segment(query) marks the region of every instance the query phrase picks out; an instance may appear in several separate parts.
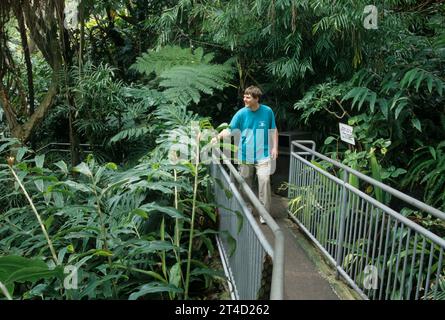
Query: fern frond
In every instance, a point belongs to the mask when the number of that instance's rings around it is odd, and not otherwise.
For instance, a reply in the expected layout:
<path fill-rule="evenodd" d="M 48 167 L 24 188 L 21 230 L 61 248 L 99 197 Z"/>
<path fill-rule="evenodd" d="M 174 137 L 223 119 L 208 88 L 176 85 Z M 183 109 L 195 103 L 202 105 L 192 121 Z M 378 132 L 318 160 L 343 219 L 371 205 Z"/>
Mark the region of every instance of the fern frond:
<path fill-rule="evenodd" d="M 126 129 L 121 131 L 110 139 L 110 143 L 115 143 L 124 140 L 132 140 L 137 139 L 144 136 L 152 131 L 151 128 L 145 125 L 140 125 L 142 126 Z"/>
<path fill-rule="evenodd" d="M 411 85 L 415 85 L 416 92 L 418 92 L 422 82 L 426 82 L 426 85 L 429 92 L 432 93 L 434 87 L 439 95 L 442 96 L 445 85 L 444 81 L 431 72 L 417 67 L 407 71 L 400 82 L 401 89 L 410 87 Z"/>
<path fill-rule="evenodd" d="M 284 57 L 280 58 L 272 62 L 267 65 L 267 71 L 273 75 L 281 79 L 285 79 L 289 81 L 304 77 L 307 72 L 314 72 L 312 65 L 312 61 L 311 57 L 301 60 L 296 56 L 290 58 Z"/>
<path fill-rule="evenodd" d="M 375 105 L 377 98 L 377 94 L 371 90 L 365 87 L 354 87 L 343 97 L 342 101 L 347 100 L 353 98 L 352 104 L 351 106 L 351 110 L 355 108 L 356 103 L 357 105 L 358 110 L 360 110 L 363 105 L 365 101 L 369 102 L 371 110 L 371 112 L 374 112 Z"/>
<path fill-rule="evenodd" d="M 213 58 L 213 54 L 208 54 L 204 56 L 204 52 L 202 48 L 197 48 L 194 52 L 189 48 L 183 48 L 176 46 L 166 46 L 156 51 L 151 50 L 146 53 L 142 54 L 130 68 L 148 76 L 154 73 L 158 76 L 163 72 L 177 65 L 196 65 L 202 63 L 209 63 Z"/>
<path fill-rule="evenodd" d="M 162 80 L 159 85 L 164 88 L 167 88 L 163 92 L 166 98 L 170 101 L 176 104 L 188 105 L 191 102 L 198 103 L 202 93 L 212 95 L 215 89 L 220 90 L 227 86 L 229 80 L 232 76 L 232 69 L 226 65 L 217 65 L 199 64 L 201 65 L 187 66 L 176 66 L 162 73 L 160 77 Z"/>
<path fill-rule="evenodd" d="M 135 106 L 138 110 L 133 110 L 133 114 L 138 114 L 144 111 L 148 111 L 151 107 L 159 105 L 167 102 L 164 96 L 160 91 L 147 87 L 125 87 L 122 91 L 123 96 L 128 99 L 131 99 L 137 102 Z M 127 112 L 131 112 L 132 110 L 127 108 Z"/>
<path fill-rule="evenodd" d="M 156 111 L 154 112 L 155 116 L 163 125 L 171 128 L 175 128 L 180 126 L 184 126 L 188 124 L 192 121 L 197 121 L 198 117 L 197 114 L 193 114 L 191 111 L 187 111 L 185 105 L 163 105 L 158 107 Z"/>

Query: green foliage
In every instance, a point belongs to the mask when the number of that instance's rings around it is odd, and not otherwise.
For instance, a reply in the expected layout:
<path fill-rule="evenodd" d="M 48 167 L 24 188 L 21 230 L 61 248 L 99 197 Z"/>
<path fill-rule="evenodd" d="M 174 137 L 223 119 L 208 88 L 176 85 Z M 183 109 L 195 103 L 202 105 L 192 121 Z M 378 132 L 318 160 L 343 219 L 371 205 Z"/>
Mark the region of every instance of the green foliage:
<path fill-rule="evenodd" d="M 168 102 L 175 104 L 188 105 L 192 102 L 199 103 L 202 93 L 212 95 L 215 89 L 221 90 L 228 85 L 228 81 L 231 77 L 232 70 L 229 64 L 221 65 L 211 63 L 215 54 L 211 53 L 204 55 L 204 49 L 198 48 L 192 52 L 190 49 L 181 48 L 177 46 L 166 46 L 157 51 L 153 51 L 143 54 L 132 67 L 139 72 L 144 73 L 148 76 L 154 72 L 159 80 L 159 88 L 166 89 L 161 92 Z"/>
<path fill-rule="evenodd" d="M 73 83 L 69 90 L 74 91 L 76 119 L 75 124 L 79 132 L 87 136 L 90 143 L 101 143 L 104 138 L 112 132 L 119 129 L 119 125 L 118 121 L 112 122 L 112 119 L 119 119 L 125 108 L 126 104 L 122 94 L 123 86 L 123 82 L 114 78 L 114 69 L 107 65 L 103 65 L 95 66 L 88 62 L 80 68 L 76 66 L 72 69 L 71 76 Z"/>
<path fill-rule="evenodd" d="M 54 278 L 63 279 L 63 271 L 61 267 L 57 267 L 50 269 L 48 265 L 41 260 L 29 259 L 18 256 L 5 256 L 0 258 L 0 280 L 8 289 L 10 295 L 13 296 L 15 283 L 22 283 L 29 282 L 34 283 L 40 280 Z"/>
<path fill-rule="evenodd" d="M 213 94 L 215 89 L 221 90 L 228 85 L 227 81 L 231 78 L 231 68 L 224 65 L 208 65 L 202 64 L 197 66 L 176 66 L 162 73 L 160 77 L 161 78 L 160 87 L 167 88 L 162 92 L 168 100 L 176 104 L 187 105 L 192 102 L 197 103 L 200 101 L 201 93 L 210 95 Z"/>
<path fill-rule="evenodd" d="M 420 145 L 416 152 L 415 156 L 409 161 L 409 170 L 410 174 L 403 180 L 403 185 L 409 185 L 411 189 L 420 185 L 425 185 L 425 192 L 424 197 L 425 201 L 435 206 L 445 209 L 445 195 L 443 191 L 445 190 L 445 141 L 443 141 L 434 146 L 423 145 L 421 141 L 416 141 Z"/>
<path fill-rule="evenodd" d="M 324 110 L 338 118 L 342 119 L 345 115 L 345 111 L 342 107 L 341 103 L 339 102 L 346 92 L 348 86 L 337 84 L 335 80 L 329 82 L 320 84 L 315 86 L 308 90 L 303 98 L 295 103 L 294 108 L 302 112 L 300 116 L 302 120 L 306 123 L 312 118 L 312 116 Z"/>
<path fill-rule="evenodd" d="M 334 158 L 339 158 L 353 165 L 351 154 L 362 155 L 363 161 L 358 163 L 360 170 L 393 182 L 396 188 L 422 185 L 425 190 L 425 200 L 432 204 L 441 205 L 440 187 L 435 184 L 441 181 L 439 177 L 432 183 L 427 185 L 426 181 L 435 174 L 422 181 L 422 162 L 430 171 L 441 166 L 437 163 L 433 164 L 429 162 L 427 148 L 421 149 L 423 154 L 417 157 L 418 145 L 414 140 L 419 140 L 421 146 L 432 146 L 440 144 L 444 129 L 441 115 L 444 101 L 443 91 L 445 74 L 440 66 L 445 62 L 441 42 L 443 32 L 438 21 L 444 18 L 440 6 L 433 4 L 420 13 L 415 15 L 415 8 L 408 10 L 414 4 L 403 1 L 397 1 L 386 6 L 397 8 L 397 12 L 389 11 L 384 20 L 380 18 L 378 30 L 362 33 L 360 51 L 373 58 L 363 59 L 356 71 L 343 82 L 338 76 L 313 86 L 294 105 L 304 123 L 310 126 L 312 122 L 318 124 L 317 130 L 332 132 L 331 136 L 338 136 L 337 121 L 353 125 L 356 144 L 352 151 L 346 149 L 346 145 L 338 141 L 333 145 L 334 138 L 327 140 L 328 134 L 319 138 L 327 141 L 325 151 L 330 152 Z M 351 30 L 349 22 L 344 21 L 344 15 L 354 15 L 353 10 L 348 13 L 341 13 L 340 8 L 347 3 L 342 1 L 328 8 L 323 1 L 311 2 L 333 14 L 316 24 L 316 32 L 331 32 L 334 38 L 337 32 Z M 402 185 L 391 179 L 398 177 L 407 170 L 406 183 Z M 373 150 L 380 141 L 389 141 L 390 145 L 377 147 L 376 158 L 365 156 L 374 154 Z M 378 198 L 382 199 L 380 192 L 376 190 Z M 416 163 L 409 161 L 414 156 Z M 360 9 L 361 1 L 356 8 Z"/>
<path fill-rule="evenodd" d="M 10 289 L 14 282 L 26 281 L 25 286 L 11 292 L 14 298 L 30 299 L 36 295 L 43 299 L 128 298 L 133 299 L 145 297 L 174 299 L 183 297 L 184 286 L 210 288 L 214 283 L 212 272 L 202 272 L 209 265 L 193 262 L 208 259 L 207 254 L 214 254 L 214 247 L 206 235 L 209 231 L 201 222 L 195 224 L 196 232 L 193 236 L 193 250 L 187 260 L 187 248 L 191 242 L 187 232 L 193 208 L 197 221 L 215 221 L 214 205 L 203 202 L 204 198 L 193 198 L 193 190 L 190 186 L 190 179 L 197 178 L 197 189 L 206 190 L 208 182 L 207 173 L 202 167 L 196 176 L 190 168 L 190 162 L 173 165 L 163 156 L 157 158 L 158 154 L 154 152 L 137 166 L 124 171 L 113 163 L 99 165 L 92 156 L 70 170 L 64 162 L 59 162 L 51 168 L 46 167 L 42 155 L 28 161 L 17 153 L 15 169 L 26 188 L 33 196 L 33 201 L 43 220 L 57 253 L 60 266 L 55 272 L 48 269 L 50 264 L 46 242 L 35 219 L 30 219 L 26 204 L 23 200 L 17 204 L 8 200 L 14 196 L 14 192 L 7 192 L 3 198 L 8 205 L 3 207 L 0 213 L 0 249 L 4 260 L 14 259 L 27 262 L 31 257 L 38 259 L 40 266 L 21 272 L 27 277 L 0 279 Z M 77 290 L 63 288 L 63 277 L 58 277 L 61 267 L 74 266 L 78 271 L 79 282 Z M 188 120 L 196 118 L 189 116 L 182 120 L 178 114 L 175 121 L 163 124 L 162 130 L 190 126 Z M 14 183 L 6 166 L 0 164 L 0 177 L 5 187 L 14 190 Z M 185 279 L 185 261 L 190 263 L 190 278 Z M 18 142 L 12 140 L 0 147 L 4 151 Z M 182 200 L 177 206 L 172 206 L 173 196 Z M 165 153 L 169 150 L 167 145 L 157 147 Z M 188 294 L 193 297 L 201 294 L 191 290 Z M 0 275 L 9 274 L 2 271 L 0 257 Z M 20 190 L 15 186 L 16 194 L 20 196 Z"/>
<path fill-rule="evenodd" d="M 55 298 L 62 292 L 64 298 L 159 297 L 178 298 L 184 295 L 183 265 L 187 236 L 182 234 L 191 219 L 194 172 L 190 159 L 173 165 L 167 161 L 173 146 L 198 147 L 192 138 L 197 131 L 210 127 L 210 120 L 224 122 L 239 102 L 239 95 L 246 86 L 257 83 L 266 94 L 263 101 L 274 109 L 280 131 L 299 129 L 313 132 L 313 139 L 324 143 L 322 151 L 359 171 L 399 188 L 424 196 L 428 203 L 444 208 L 443 135 L 445 128 L 444 112 L 445 60 L 444 4 L 439 1 L 392 0 L 372 2 L 379 9 L 378 30 L 367 30 L 363 27 L 365 0 L 330 0 L 126 1 L 85 1 L 81 2 L 84 27 L 62 42 L 53 34 L 42 35 L 37 47 L 56 41 L 54 48 L 64 48 L 63 68 L 56 75 L 60 81 L 59 92 L 40 129 L 34 132 L 32 148 L 51 142 L 69 140 L 68 112 L 72 112 L 81 142 L 92 143 L 94 156 L 75 168 L 52 160 L 68 159 L 68 155 L 54 154 L 36 158 L 34 153 L 16 140 L 5 141 L 0 147 L 2 157 L 11 152 L 17 156 L 15 168 L 33 198 L 59 253 L 61 264 L 74 263 L 82 267 L 83 286 L 78 293 L 63 290 L 60 280 L 48 278 L 21 284 L 14 298 Z M 4 164 L 0 169 L 0 249 L 9 255 L 42 260 L 49 267 L 46 243 L 37 222 L 29 217 L 29 204 Z M 0 14 L 5 23 L 1 41 L 8 44 L 12 57 L 3 49 L 0 60 L 7 62 L 7 74 L 1 76 L 19 125 L 27 120 L 27 75 L 16 21 L 10 18 L 12 1 L 8 1 Z M 44 99 L 52 78 L 52 70 L 46 59 L 51 55 L 47 46 L 44 59 L 32 40 L 30 44 L 36 105 Z M 192 282 L 208 282 L 210 272 L 195 261 L 205 259 L 205 249 L 194 253 L 191 274 Z M 338 121 L 354 126 L 356 146 L 350 148 L 338 139 Z M 385 203 L 393 201 L 387 195 L 351 176 L 349 182 Z M 198 215 L 214 220 L 213 206 L 199 192 L 195 207 Z M 0 136 L 9 136 L 3 105 L 0 109 Z M 200 190 L 210 183 L 206 171 L 199 167 Z M 175 188 L 180 194 L 177 208 L 171 203 Z M 295 209 L 310 214 L 307 208 L 301 208 L 301 199 L 294 203 Z M 200 241 L 211 249 L 212 243 L 198 232 Z M 210 115 L 213 119 L 202 119 L 190 110 Z M 417 222 L 428 224 L 430 219 L 419 214 Z M 177 225 L 181 230 L 180 245 L 175 238 Z M 304 190 L 310 200 L 314 195 L 311 190 Z M 333 170 L 324 162 L 317 164 L 328 170 Z M 351 255 L 348 260 L 352 265 L 357 257 Z M 236 72 L 237 80 L 231 83 Z"/>
<path fill-rule="evenodd" d="M 134 86 L 124 87 L 122 93 L 127 103 L 125 110 L 122 113 L 120 119 L 110 119 L 110 125 L 115 125 L 120 122 L 120 130 L 115 133 L 108 141 L 111 146 L 122 146 L 124 142 L 124 151 L 126 155 L 125 161 L 132 163 L 144 155 L 155 146 L 154 141 L 151 137 L 154 128 L 151 124 L 153 113 L 157 106 L 163 106 L 167 101 L 161 92 L 147 87 L 134 85 Z"/>
<path fill-rule="evenodd" d="M 199 48 L 193 51 L 175 46 L 168 46 L 155 51 L 151 51 L 142 55 L 132 68 L 149 76 L 153 73 L 157 76 L 146 87 L 128 87 L 124 89 L 124 95 L 133 101 L 122 115 L 121 122 L 123 124 L 121 130 L 110 139 L 110 143 L 114 144 L 124 141 L 135 141 L 134 148 L 131 152 L 136 159 L 146 153 L 148 148 L 146 142 L 150 136 L 159 136 L 159 131 L 155 129 L 161 124 L 161 131 L 163 127 L 162 122 L 168 126 L 174 126 L 177 119 L 182 126 L 193 120 L 186 116 L 187 112 L 185 107 L 192 103 L 199 104 L 203 94 L 212 95 L 215 90 L 221 90 L 230 84 L 226 82 L 232 77 L 232 70 L 230 63 L 222 64 L 212 64 L 213 53 L 204 54 L 203 48 Z M 146 148 L 140 148 L 141 143 Z M 154 108 L 156 112 L 152 113 Z"/>
<path fill-rule="evenodd" d="M 209 64 L 213 60 L 214 54 L 210 53 L 204 55 L 204 51 L 201 47 L 193 51 L 189 48 L 183 48 L 176 46 L 170 46 L 168 45 L 156 51 L 152 50 L 142 54 L 130 68 L 149 77 L 153 72 L 156 76 L 160 76 L 165 71 L 177 66 L 191 66 L 203 64 Z"/>

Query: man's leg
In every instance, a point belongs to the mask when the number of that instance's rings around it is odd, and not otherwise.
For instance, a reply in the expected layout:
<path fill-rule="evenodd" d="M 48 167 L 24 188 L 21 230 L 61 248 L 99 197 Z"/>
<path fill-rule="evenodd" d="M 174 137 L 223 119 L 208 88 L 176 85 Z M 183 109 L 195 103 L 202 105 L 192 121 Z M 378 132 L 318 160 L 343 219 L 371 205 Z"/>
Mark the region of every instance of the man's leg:
<path fill-rule="evenodd" d="M 265 209 L 271 214 L 270 210 L 271 208 L 271 192 L 270 177 L 271 165 L 270 160 L 266 162 L 260 163 L 256 165 L 256 168 L 258 180 L 258 193 L 260 202 L 264 205 Z"/>
<path fill-rule="evenodd" d="M 241 164 L 239 170 L 240 174 L 249 186 L 251 189 L 252 187 L 253 181 L 254 167 L 253 165 L 249 165 Z"/>
<path fill-rule="evenodd" d="M 242 178 L 243 178 L 252 190 L 253 187 L 253 177 L 255 169 L 254 165 L 250 165 L 240 164 L 239 171 Z M 252 211 L 252 206 L 247 196 L 243 191 L 242 194 L 243 196 L 248 208 Z"/>

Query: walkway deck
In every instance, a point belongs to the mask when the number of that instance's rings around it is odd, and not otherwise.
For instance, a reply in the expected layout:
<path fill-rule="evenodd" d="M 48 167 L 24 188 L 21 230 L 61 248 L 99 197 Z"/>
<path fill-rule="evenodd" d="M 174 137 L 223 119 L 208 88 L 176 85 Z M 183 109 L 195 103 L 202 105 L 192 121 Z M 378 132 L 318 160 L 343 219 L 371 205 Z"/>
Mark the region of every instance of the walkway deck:
<path fill-rule="evenodd" d="M 329 275 L 323 274 L 320 269 L 320 264 L 313 261 L 320 259 L 316 252 L 316 248 L 307 241 L 298 229 L 298 228 L 287 216 L 287 199 L 273 194 L 272 201 L 272 215 L 285 234 L 285 276 L 284 299 L 289 300 L 339 300 L 339 297 L 327 279 Z M 273 235 L 269 228 L 265 225 L 261 225 L 264 233 L 269 240 L 273 245 Z M 341 299 L 345 299 L 344 294 Z"/>

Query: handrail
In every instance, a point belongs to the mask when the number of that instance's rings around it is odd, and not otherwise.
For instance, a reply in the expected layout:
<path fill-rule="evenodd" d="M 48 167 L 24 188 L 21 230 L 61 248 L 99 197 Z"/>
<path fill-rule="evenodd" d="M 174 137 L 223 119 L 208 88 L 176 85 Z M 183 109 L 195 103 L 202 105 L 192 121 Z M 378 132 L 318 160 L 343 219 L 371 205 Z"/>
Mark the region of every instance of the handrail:
<path fill-rule="evenodd" d="M 295 187 L 289 190 L 289 197 L 299 201 L 299 209 L 289 211 L 290 216 L 336 268 L 338 276 L 342 276 L 351 287 L 364 299 L 436 299 L 444 273 L 442 266 L 445 247 L 445 239 L 434 232 L 416 223 L 402 214 L 348 183 L 348 179 L 351 174 L 393 196 L 441 220 L 445 213 L 382 183 L 302 145 L 299 140 L 292 141 L 289 178 L 289 184 Z M 308 155 L 324 160 L 338 168 L 344 169 L 341 179 L 330 172 L 321 168 L 308 159 L 301 156 Z M 301 149 L 296 152 L 295 148 Z"/>
<path fill-rule="evenodd" d="M 38 153 L 45 149 L 53 145 L 60 146 L 69 146 L 72 144 L 68 142 L 51 142 L 42 147 L 35 151 L 37 152 L 34 153 Z M 86 147 L 97 146 L 99 145 L 83 144 L 79 144 L 80 147 Z M 70 150 L 58 149 L 52 149 L 52 151 L 68 151 Z"/>
<path fill-rule="evenodd" d="M 395 219 L 401 222 L 415 230 L 421 234 L 427 237 L 440 246 L 445 247 L 445 239 L 441 238 L 427 229 L 421 226 L 384 204 L 371 197 L 365 193 L 357 189 L 353 186 L 346 182 L 334 176 L 304 159 L 300 159 L 301 162 L 310 167 L 319 173 L 329 178 L 334 181 L 339 185 L 344 187 L 364 199 L 371 203 L 375 206 L 383 210 L 390 215 Z"/>
<path fill-rule="evenodd" d="M 212 154 L 220 157 L 229 170 L 231 175 L 237 182 L 248 199 L 259 213 L 262 216 L 273 233 L 275 238 L 274 243 L 273 269 L 272 274 L 271 292 L 270 296 L 271 300 L 282 300 L 284 295 L 284 235 L 281 229 L 269 213 L 260 202 L 251 189 L 227 157 L 217 148 L 213 148 L 214 153 Z M 214 156 L 213 160 L 218 160 Z"/>
<path fill-rule="evenodd" d="M 385 184 L 365 175 L 360 172 L 349 167 L 341 163 L 319 153 L 313 150 L 308 148 L 296 141 L 292 141 L 292 146 L 291 153 L 294 154 L 293 147 L 295 146 L 305 151 L 338 167 L 356 176 L 362 180 L 367 182 L 410 204 L 421 210 L 425 211 L 433 216 L 443 220 L 445 220 L 445 213 L 412 197 L 409 196 Z M 296 156 L 299 153 L 295 153 Z"/>
<path fill-rule="evenodd" d="M 259 237 L 262 233 L 262 231 L 260 227 L 255 222 L 254 223 L 255 219 L 252 215 L 246 215 L 246 217 L 250 223 L 252 227 L 253 230 L 258 237 L 259 242 L 261 243 L 264 249 L 271 257 L 273 259 L 274 255 L 273 250 L 268 240 L 264 237 Z M 225 170 L 221 170 L 223 175 L 227 181 L 230 181 L 230 191 L 234 192 L 233 193 L 233 195 L 244 207 L 246 204 L 235 184 L 233 182 L 229 175 Z"/>

